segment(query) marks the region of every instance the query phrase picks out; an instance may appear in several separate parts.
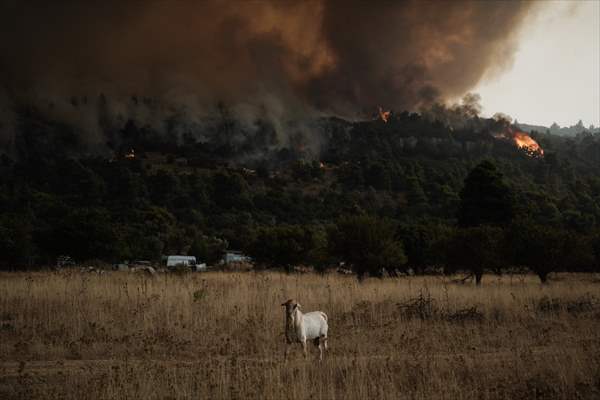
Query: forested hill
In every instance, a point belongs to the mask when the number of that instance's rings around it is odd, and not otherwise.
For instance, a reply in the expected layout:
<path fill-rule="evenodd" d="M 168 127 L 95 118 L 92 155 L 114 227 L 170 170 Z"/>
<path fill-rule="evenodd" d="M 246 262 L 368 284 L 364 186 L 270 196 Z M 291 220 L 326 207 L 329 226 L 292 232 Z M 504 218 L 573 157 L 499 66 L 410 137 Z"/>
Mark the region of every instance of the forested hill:
<path fill-rule="evenodd" d="M 4 140 L 0 166 L 0 257 L 4 265 L 53 262 L 58 255 L 67 254 L 79 260 L 98 259 L 111 262 L 124 259 L 159 259 L 162 254 L 189 253 L 213 263 L 225 247 L 256 253 L 256 245 L 269 235 L 300 236 L 309 239 L 298 252 L 322 261 L 327 255 L 311 253 L 324 248 L 329 227 L 345 215 L 373 215 L 394 221 L 398 234 L 413 226 L 456 226 L 466 176 L 483 160 L 491 161 L 500 181 L 509 189 L 510 214 L 505 222 L 524 221 L 589 236 L 600 227 L 600 134 L 581 133 L 568 138 L 540 132 L 530 133 L 543 149 L 543 154 L 517 147 L 506 122 L 473 117 L 454 124 L 413 113 L 391 114 L 387 123 L 380 119 L 352 122 L 336 118 L 322 118 L 300 124 L 287 124 L 284 134 L 267 122 L 241 123 L 225 112 L 203 124 L 184 124 L 173 118 L 161 125 L 161 130 L 130 120 L 117 124 L 100 121 L 101 138 L 93 142 L 67 123 L 47 119 L 32 109 L 19 110 L 14 137 Z M 308 262 L 312 259 L 279 260 L 275 254 L 269 263 Z"/>

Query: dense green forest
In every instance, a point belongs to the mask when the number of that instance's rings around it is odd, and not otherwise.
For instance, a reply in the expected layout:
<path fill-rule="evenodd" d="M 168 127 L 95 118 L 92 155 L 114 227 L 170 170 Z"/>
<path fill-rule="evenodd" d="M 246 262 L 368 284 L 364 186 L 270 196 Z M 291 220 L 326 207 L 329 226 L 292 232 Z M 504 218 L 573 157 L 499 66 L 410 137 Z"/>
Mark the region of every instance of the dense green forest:
<path fill-rule="evenodd" d="M 361 275 L 409 269 L 419 272 L 435 269 L 472 271 L 479 280 L 483 270 L 501 272 L 507 268 L 530 268 L 544 281 L 550 272 L 558 270 L 595 270 L 600 262 L 600 134 L 583 131 L 570 138 L 537 131 L 530 134 L 544 150 L 544 155 L 519 148 L 505 133 L 510 127 L 506 121 L 462 115 L 453 119 L 434 114 L 393 113 L 387 123 L 379 119 L 352 122 L 337 118 L 316 118 L 307 123 L 285 125 L 285 136 L 273 124 L 257 119 L 248 129 L 222 106 L 208 124 L 182 127 L 176 116 L 166 121 L 158 129 L 131 119 L 118 124 L 99 121 L 104 143 L 101 151 L 90 149 L 89 140 L 71 124 L 51 119 L 31 107 L 17 110 L 15 133 L 0 152 L 0 263 L 5 269 L 54 264 L 59 255 L 69 255 L 78 261 L 97 260 L 108 262 L 137 259 L 158 261 L 163 254 L 191 254 L 208 263 L 215 263 L 226 248 L 241 250 L 252 256 L 259 267 L 289 267 L 302 264 L 325 268 L 344 261 Z"/>

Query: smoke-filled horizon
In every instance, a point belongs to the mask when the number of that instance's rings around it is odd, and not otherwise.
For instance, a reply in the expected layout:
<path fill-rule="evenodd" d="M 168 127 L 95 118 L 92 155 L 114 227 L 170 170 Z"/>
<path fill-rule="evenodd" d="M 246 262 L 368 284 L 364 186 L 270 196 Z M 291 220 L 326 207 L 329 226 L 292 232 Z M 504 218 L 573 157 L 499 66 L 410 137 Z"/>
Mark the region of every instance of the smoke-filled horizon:
<path fill-rule="evenodd" d="M 377 2 L 322 0 L 300 2 L 176 1 L 123 2 L 110 0 L 101 2 L 36 2 L 4 1 L 0 7 L 0 22 L 8 34 L 0 37 L 0 69 L 3 89 L 12 101 L 24 102 L 32 98 L 106 94 L 115 96 L 146 95 L 184 103 L 190 99 L 201 105 L 213 105 L 220 100 L 228 104 L 251 104 L 285 109 L 291 116 L 309 110 L 352 116 L 370 112 L 380 105 L 387 108 L 412 110 L 464 94 L 486 75 L 497 73 L 512 62 L 516 33 L 533 4 L 528 2 L 431 1 Z"/>

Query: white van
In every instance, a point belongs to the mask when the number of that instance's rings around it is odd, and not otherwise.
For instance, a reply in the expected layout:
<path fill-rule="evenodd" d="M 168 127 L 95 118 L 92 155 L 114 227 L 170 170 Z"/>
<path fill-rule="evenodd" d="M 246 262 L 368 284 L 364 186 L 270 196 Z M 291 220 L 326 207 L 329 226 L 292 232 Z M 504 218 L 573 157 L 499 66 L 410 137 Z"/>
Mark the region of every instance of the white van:
<path fill-rule="evenodd" d="M 170 255 L 167 259 L 167 266 L 168 268 L 172 268 L 178 266 L 189 266 L 191 267 L 196 265 L 196 257 L 192 256 L 174 255 Z"/>
<path fill-rule="evenodd" d="M 193 271 L 202 271 L 207 269 L 206 264 L 202 263 L 203 264 L 198 264 L 195 256 L 172 255 L 167 257 L 167 268 L 171 269 L 178 266 L 182 266 L 189 267 Z"/>

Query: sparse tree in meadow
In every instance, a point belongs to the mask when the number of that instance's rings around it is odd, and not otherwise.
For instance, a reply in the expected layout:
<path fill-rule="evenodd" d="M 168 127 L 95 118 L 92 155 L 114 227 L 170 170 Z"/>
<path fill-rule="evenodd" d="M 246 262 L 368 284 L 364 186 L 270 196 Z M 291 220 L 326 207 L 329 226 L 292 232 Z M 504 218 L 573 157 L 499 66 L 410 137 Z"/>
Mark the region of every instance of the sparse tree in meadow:
<path fill-rule="evenodd" d="M 503 265 L 503 260 L 501 248 L 502 242 L 502 229 L 496 227 L 484 226 L 473 227 L 458 229 L 446 243 L 446 271 L 451 273 L 463 269 L 469 271 L 475 276 L 476 284 L 481 284 L 483 274 L 485 270 L 492 270 L 498 272 Z"/>
<path fill-rule="evenodd" d="M 333 257 L 350 265 L 361 279 L 367 275 L 381 276 L 382 270 L 392 271 L 405 264 L 406 260 L 402 242 L 395 237 L 396 229 L 395 223 L 389 220 L 367 215 L 342 217 L 328 232 L 328 238 L 330 253 Z"/>
<path fill-rule="evenodd" d="M 324 245 L 320 243 L 321 235 L 317 234 L 315 230 L 308 226 L 290 225 L 282 225 L 274 227 L 264 227 L 258 230 L 256 237 L 246 250 L 249 255 L 257 262 L 269 266 L 274 266 L 285 267 L 289 272 L 295 264 L 296 265 L 304 263 L 309 264 L 313 264 L 313 256 L 318 248 Z"/>
<path fill-rule="evenodd" d="M 591 243 L 583 237 L 568 231 L 527 223 L 514 224 L 507 233 L 507 244 L 510 249 L 513 264 L 527 267 L 537 274 L 543 284 L 547 283 L 549 274 L 556 271 L 578 271 L 588 269 L 593 263 Z"/>
<path fill-rule="evenodd" d="M 465 180 L 464 186 L 460 194 L 460 203 L 458 215 L 458 222 L 461 227 L 470 227 L 484 225 L 491 225 L 502 226 L 510 223 L 514 214 L 513 195 L 510 188 L 503 179 L 503 175 L 491 161 L 483 161 L 474 168 L 469 174 Z"/>
<path fill-rule="evenodd" d="M 445 225 L 423 224 L 412 224 L 408 225 L 402 225 L 399 229 L 399 235 L 402 240 L 407 258 L 407 266 L 419 272 L 423 272 L 426 268 L 438 265 L 442 262 L 443 255 L 440 253 L 439 244 L 449 238 L 453 233 L 453 229 Z"/>

